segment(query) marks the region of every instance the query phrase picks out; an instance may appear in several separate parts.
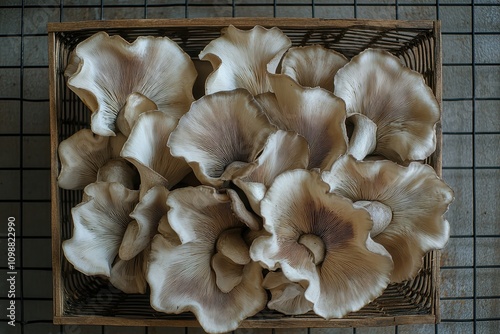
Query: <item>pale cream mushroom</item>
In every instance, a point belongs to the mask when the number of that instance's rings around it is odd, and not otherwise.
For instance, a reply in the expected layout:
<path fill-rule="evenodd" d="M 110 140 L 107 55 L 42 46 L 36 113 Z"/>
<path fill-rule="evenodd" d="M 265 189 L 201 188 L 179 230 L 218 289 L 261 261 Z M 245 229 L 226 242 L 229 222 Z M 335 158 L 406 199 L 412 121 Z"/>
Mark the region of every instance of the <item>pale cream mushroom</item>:
<path fill-rule="evenodd" d="M 261 214 L 264 219 L 264 227 L 270 235 L 257 238 L 251 245 L 250 255 L 253 260 L 262 262 L 268 269 L 273 270 L 279 267 L 287 278 L 293 282 L 301 283 L 306 289 L 304 295 L 306 299 L 312 303 L 314 312 L 325 318 L 337 318 L 359 309 L 383 293 L 388 283 L 393 266 L 390 256 L 384 248 L 372 240 L 369 234 L 373 224 L 369 214 L 366 210 L 354 207 L 350 200 L 337 195 L 328 193 L 329 186 L 322 181 L 318 173 L 305 170 L 286 171 L 277 177 L 261 202 Z"/>
<path fill-rule="evenodd" d="M 347 153 L 359 160 L 363 160 L 375 150 L 377 141 L 377 125 L 365 115 L 361 114 L 353 114 L 346 118 L 346 125 L 348 136 L 348 144 Z"/>
<path fill-rule="evenodd" d="M 167 213 L 168 209 L 166 202 L 169 192 L 164 186 L 155 186 L 148 191 L 141 199 L 134 209 L 130 214 L 131 221 L 128 225 L 122 240 L 119 251 L 119 257 L 123 260 L 130 260 L 135 257 L 149 245 L 154 235 L 157 233 L 158 225 L 162 217 Z"/>
<path fill-rule="evenodd" d="M 65 73 L 68 78 L 68 85 L 82 100 L 92 112 L 91 121 L 91 128 L 94 133 L 104 136 L 114 136 L 116 131 L 115 123 L 117 115 L 125 104 L 129 95 L 133 93 L 140 93 L 156 104 L 159 110 L 164 111 L 179 119 L 188 109 L 193 100 L 192 89 L 197 74 L 194 66 L 189 56 L 174 42 L 166 37 L 141 36 L 130 43 L 118 35 L 110 36 L 104 32 L 98 32 L 77 45 Z"/>
<path fill-rule="evenodd" d="M 206 95 L 193 103 L 189 111 L 181 118 L 177 127 L 170 136 L 167 143 L 173 156 L 185 159 L 192 168 L 196 176 L 203 184 L 221 187 L 226 179 L 232 179 L 227 173 L 222 177 L 227 167 L 234 162 L 239 162 L 243 166 L 254 161 L 262 150 L 267 138 L 276 129 L 270 123 L 251 94 L 242 88 L 237 90 Z"/>
<path fill-rule="evenodd" d="M 167 198 L 169 207 L 168 220 L 163 220 L 158 228 L 163 232 L 154 237 L 147 273 L 147 280 L 151 289 L 151 306 L 161 312 L 177 314 L 190 311 L 194 313 L 204 330 L 210 333 L 221 333 L 236 329 L 242 320 L 257 313 L 265 307 L 267 296 L 262 286 L 262 267 L 248 258 L 248 248 L 242 241 L 242 235 L 247 227 L 238 218 L 238 212 L 232 211 L 230 198 L 212 187 L 201 186 L 194 188 L 190 187 L 173 190 Z M 224 263 L 227 259 L 232 259 L 237 266 L 219 266 L 219 259 Z M 170 227 L 160 225 L 168 223 Z M 169 236 L 172 232 L 177 236 Z M 238 245 L 234 249 L 230 245 Z"/>
<path fill-rule="evenodd" d="M 268 71 L 274 74 L 283 54 L 291 45 L 291 41 L 282 31 L 275 27 L 270 29 L 257 26 L 249 30 L 241 30 L 231 25 L 222 30 L 220 37 L 211 41 L 199 54 L 199 59 L 210 61 L 214 70 L 207 78 L 205 89 L 206 95 L 221 91 L 229 91 L 238 88 L 245 88 L 254 96 L 271 90 L 268 78 Z"/>
<path fill-rule="evenodd" d="M 125 293 L 132 294 L 138 293 L 142 294 L 146 293 L 147 286 L 146 275 L 147 262 L 149 257 L 150 248 L 149 245 L 136 256 L 129 260 L 123 260 L 117 256 L 111 270 L 109 280 L 112 285 Z"/>
<path fill-rule="evenodd" d="M 89 184 L 95 182 L 97 179 L 98 170 L 110 160 L 119 157 L 119 153 L 126 139 L 127 138 L 120 134 L 112 138 L 95 135 L 90 129 L 82 129 L 60 143 L 58 149 L 58 155 L 61 163 L 60 172 L 58 176 L 58 186 L 64 189 L 72 189 L 70 190 L 82 189 Z"/>
<path fill-rule="evenodd" d="M 303 168 L 307 168 L 309 161 L 309 149 L 306 139 L 295 132 L 279 130 L 269 136 L 260 155 L 255 162 L 242 167 L 238 165 L 235 166 L 236 170 L 228 173 L 232 175 L 232 182 L 244 192 L 254 212 L 260 213 L 260 203 L 267 189 L 278 175 L 287 170 Z M 233 169 L 231 165 L 226 169 Z"/>
<path fill-rule="evenodd" d="M 402 65 L 400 60 L 386 51 L 374 49 L 367 49 L 351 59 L 351 61 L 338 71 L 334 80 L 334 94 L 345 100 L 347 115 L 362 114 L 371 119 L 377 125 L 375 154 L 380 154 L 396 162 L 403 162 L 409 160 L 423 160 L 434 152 L 436 145 L 436 124 L 440 119 L 440 110 L 439 105 L 431 89 L 425 83 L 422 75 Z"/>
<path fill-rule="evenodd" d="M 118 183 L 97 182 L 89 185 L 84 189 L 85 196 L 82 202 L 71 210 L 74 227 L 72 237 L 62 243 L 64 254 L 68 261 L 79 271 L 87 275 L 102 275 L 106 277 L 110 277 L 112 265 L 118 252 L 125 231 L 131 219 L 129 215 L 139 200 L 139 191 L 131 190 Z"/>
<path fill-rule="evenodd" d="M 376 231 L 372 231 L 373 240 L 385 247 L 391 255 L 394 262 L 394 269 L 391 275 L 391 281 L 398 282 L 415 277 L 422 264 L 422 258 L 427 251 L 444 248 L 449 236 L 449 222 L 443 217 L 453 199 L 453 191 L 439 178 L 431 167 L 417 162 L 411 162 L 407 168 L 387 160 L 371 161 L 358 161 L 351 156 L 340 157 L 329 171 L 323 172 L 322 177 L 330 186 L 330 192 L 341 195 L 348 198 L 371 213 Z"/>
<path fill-rule="evenodd" d="M 134 126 L 136 121 L 140 114 L 147 111 L 157 110 L 158 108 L 156 104 L 145 96 L 139 93 L 134 92 L 128 96 L 124 105 L 117 115 L 116 124 L 119 131 L 123 134 L 128 137 L 130 135 L 131 131 Z"/>
<path fill-rule="evenodd" d="M 310 155 L 308 169 L 316 168 L 325 169 L 329 168 L 338 157 L 346 152 L 347 146 L 347 137 L 345 124 L 346 116 L 344 101 L 336 97 L 332 93 L 318 87 L 314 88 L 302 87 L 291 78 L 285 75 L 269 75 L 274 94 L 268 93 L 262 94 L 256 97 L 271 123 L 283 130 L 294 131 L 305 137 L 309 145 Z"/>
<path fill-rule="evenodd" d="M 97 182 L 117 182 L 122 184 L 126 187 L 130 189 L 138 189 L 139 181 L 139 175 L 136 169 L 129 163 L 125 159 L 119 158 L 111 159 L 98 169 L 97 176 Z"/>
<path fill-rule="evenodd" d="M 263 287 L 271 292 L 271 296 L 272 296 L 267 305 L 269 309 L 274 310 L 289 315 L 298 315 L 306 313 L 313 310 L 313 304 L 305 298 L 304 294 L 306 289 L 299 283 L 293 282 L 286 278 L 282 271 L 275 271 L 273 272 L 269 272 L 264 279 L 263 283 Z"/>
<path fill-rule="evenodd" d="M 337 71 L 348 62 L 347 58 L 340 53 L 324 47 L 320 45 L 308 45 L 310 46 L 293 47 L 289 49 L 283 58 L 281 66 L 281 73 L 289 76 L 302 86 L 309 87 L 320 87 L 329 91 L 333 92 L 334 82 L 334 77 Z"/>
<path fill-rule="evenodd" d="M 143 113 L 138 117 L 130 135 L 124 145 L 120 155 L 124 158 L 132 163 L 139 170 L 141 185 L 141 199 L 147 191 L 156 185 L 160 185 L 169 189 L 181 181 L 192 170 L 184 160 L 172 156 L 169 149 L 166 145 L 168 138 L 177 125 L 178 120 L 160 111 L 149 111 Z"/>

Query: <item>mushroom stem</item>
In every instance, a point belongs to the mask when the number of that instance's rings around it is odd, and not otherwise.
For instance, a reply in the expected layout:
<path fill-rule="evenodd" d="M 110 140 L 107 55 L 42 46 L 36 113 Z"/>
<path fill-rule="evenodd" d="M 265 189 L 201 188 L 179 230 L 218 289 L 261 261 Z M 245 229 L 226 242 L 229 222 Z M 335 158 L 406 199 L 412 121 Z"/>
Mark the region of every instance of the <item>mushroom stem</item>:
<path fill-rule="evenodd" d="M 387 226 L 391 223 L 392 219 L 392 211 L 390 207 L 380 202 L 376 201 L 368 201 L 362 200 L 354 203 L 354 206 L 361 207 L 368 211 L 373 221 L 373 227 L 370 233 L 371 239 L 384 231 Z"/>
<path fill-rule="evenodd" d="M 363 160 L 368 155 L 372 153 L 375 149 L 377 140 L 376 136 L 377 132 L 377 125 L 373 121 L 363 114 L 353 114 L 347 118 L 346 122 L 349 127 L 352 127 L 352 134 L 349 138 L 349 143 L 347 153 L 350 154 L 358 160 Z"/>
<path fill-rule="evenodd" d="M 312 255 L 314 264 L 317 265 L 321 263 L 324 259 L 325 253 L 325 245 L 323 241 L 319 236 L 312 234 L 304 234 L 299 237 L 298 243 L 304 245 Z"/>

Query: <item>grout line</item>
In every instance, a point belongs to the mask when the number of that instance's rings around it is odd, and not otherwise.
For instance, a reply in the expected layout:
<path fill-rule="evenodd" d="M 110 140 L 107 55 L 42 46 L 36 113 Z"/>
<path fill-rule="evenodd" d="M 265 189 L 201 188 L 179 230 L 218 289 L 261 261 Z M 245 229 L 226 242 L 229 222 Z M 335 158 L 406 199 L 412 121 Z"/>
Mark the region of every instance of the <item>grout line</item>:
<path fill-rule="evenodd" d="M 477 225 L 476 227 L 477 219 L 477 198 L 476 193 L 477 189 L 476 184 L 476 78 L 475 71 L 476 73 L 475 40 L 475 10 L 474 1 L 472 1 L 471 8 L 471 28 L 472 32 L 471 36 L 472 52 L 471 56 L 472 64 L 472 134 L 472 194 L 473 192 L 472 199 L 473 203 L 472 208 L 472 225 L 474 238 L 473 239 L 473 310 L 473 332 L 476 333 L 477 329 L 477 254 Z"/>
<path fill-rule="evenodd" d="M 25 19 L 25 15 L 24 0 L 23 0 L 21 10 L 21 31 L 20 70 L 20 92 L 19 96 L 21 101 L 20 106 L 20 159 L 20 187 L 19 191 L 20 195 L 20 205 L 19 220 L 21 223 L 19 227 L 20 239 L 19 245 L 20 245 L 18 250 L 16 250 L 19 255 L 19 262 L 21 269 L 19 272 L 21 305 L 20 316 L 20 320 L 23 325 L 21 327 L 21 334 L 25 334 L 25 328 L 24 324 L 25 320 L 24 293 L 24 271 L 23 273 L 24 266 L 23 257 L 24 259 L 23 224 L 24 198 L 24 163 L 23 158 L 24 154 L 24 142 L 23 138 L 24 132 L 24 88 L 23 90 L 24 82 L 24 45 L 25 41 L 24 37 Z"/>

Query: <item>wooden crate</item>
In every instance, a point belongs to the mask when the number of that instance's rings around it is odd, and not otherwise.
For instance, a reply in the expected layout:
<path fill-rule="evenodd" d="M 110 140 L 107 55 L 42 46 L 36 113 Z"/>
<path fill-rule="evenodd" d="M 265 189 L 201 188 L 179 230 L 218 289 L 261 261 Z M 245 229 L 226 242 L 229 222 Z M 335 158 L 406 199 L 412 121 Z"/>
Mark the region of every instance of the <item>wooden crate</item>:
<path fill-rule="evenodd" d="M 81 201 L 81 192 L 59 189 L 56 182 L 59 169 L 57 150 L 59 142 L 82 128 L 89 127 L 90 113 L 76 95 L 67 88 L 63 74 L 70 53 L 77 44 L 98 31 L 106 31 L 109 35 L 118 34 L 130 41 L 142 35 L 167 36 L 177 43 L 195 60 L 202 49 L 213 39 L 219 37 L 221 28 L 231 24 L 241 29 L 249 29 L 256 25 L 267 27 L 279 27 L 292 41 L 294 46 L 317 44 L 336 50 L 349 58 L 370 47 L 384 49 L 399 57 L 408 67 L 422 74 L 441 104 L 441 45 L 439 21 L 400 21 L 246 18 L 219 18 L 213 19 L 139 20 L 103 21 L 49 24 L 51 147 L 52 172 L 51 176 L 52 212 L 54 303 L 54 324 L 74 324 L 191 327 L 199 325 L 192 314 L 168 315 L 155 311 L 149 306 L 149 295 L 127 295 L 114 288 L 104 279 L 86 276 L 78 272 L 65 260 L 61 247 L 62 241 L 72 236 L 71 208 Z M 390 285 L 380 297 L 359 311 L 348 315 L 342 319 L 325 320 L 312 314 L 290 317 L 267 309 L 242 323 L 242 327 L 254 328 L 335 327 L 385 326 L 394 325 L 439 322 L 439 252 L 433 251 L 425 256 L 422 270 L 414 280 Z M 427 161 L 441 175 L 441 123 L 436 126 L 438 148 Z"/>

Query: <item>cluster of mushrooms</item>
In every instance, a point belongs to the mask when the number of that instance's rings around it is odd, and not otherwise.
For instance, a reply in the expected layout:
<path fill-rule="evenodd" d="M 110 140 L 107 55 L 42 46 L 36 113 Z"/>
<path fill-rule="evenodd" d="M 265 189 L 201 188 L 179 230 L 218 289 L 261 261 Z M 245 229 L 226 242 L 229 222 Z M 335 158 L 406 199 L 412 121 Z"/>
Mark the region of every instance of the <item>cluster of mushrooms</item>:
<path fill-rule="evenodd" d="M 74 228 L 72 237 L 62 243 L 66 259 L 83 274 L 107 277 L 114 286 L 126 293 L 149 293 L 153 309 L 167 313 L 192 312 L 208 333 L 233 331 L 243 320 L 266 308 L 290 315 L 312 312 L 324 318 L 337 318 L 359 309 L 383 293 L 388 284 L 411 279 L 417 274 L 427 251 L 443 248 L 449 237 L 449 224 L 443 217 L 453 199 L 453 192 L 424 161 L 436 148 L 435 127 L 441 116 L 438 103 L 421 75 L 403 66 L 398 58 L 382 50 L 368 49 L 351 58 L 318 45 L 295 47 L 279 28 L 240 30 L 230 25 L 199 54 L 199 60 L 212 64 L 200 98 L 194 100 L 193 87 L 198 73 L 192 59 L 170 38 L 143 36 L 130 43 L 119 37 L 100 32 L 80 43 L 71 55 L 66 71 L 67 83 L 91 111 L 91 129 L 83 129 L 60 143 L 58 152 L 61 164 L 58 185 L 65 189 L 83 189 L 83 201 L 72 209 Z"/>

